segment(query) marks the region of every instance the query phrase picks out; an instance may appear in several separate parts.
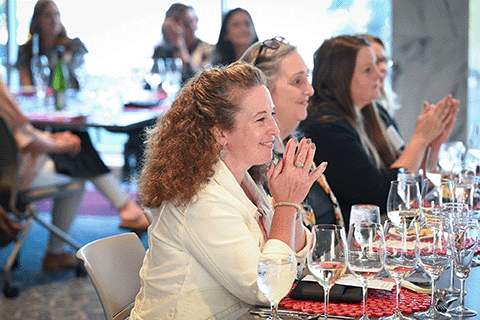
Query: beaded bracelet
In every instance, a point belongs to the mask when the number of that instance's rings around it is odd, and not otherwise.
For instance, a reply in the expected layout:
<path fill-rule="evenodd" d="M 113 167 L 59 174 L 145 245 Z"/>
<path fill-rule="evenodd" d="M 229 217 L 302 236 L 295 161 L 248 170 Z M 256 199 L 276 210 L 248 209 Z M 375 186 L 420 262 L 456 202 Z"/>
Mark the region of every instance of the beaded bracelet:
<path fill-rule="evenodd" d="M 291 206 L 296 208 L 297 209 L 297 213 L 295 218 L 296 220 L 300 217 L 302 208 L 301 207 L 299 204 L 288 202 L 276 202 L 273 206 L 274 209 L 279 206 Z"/>

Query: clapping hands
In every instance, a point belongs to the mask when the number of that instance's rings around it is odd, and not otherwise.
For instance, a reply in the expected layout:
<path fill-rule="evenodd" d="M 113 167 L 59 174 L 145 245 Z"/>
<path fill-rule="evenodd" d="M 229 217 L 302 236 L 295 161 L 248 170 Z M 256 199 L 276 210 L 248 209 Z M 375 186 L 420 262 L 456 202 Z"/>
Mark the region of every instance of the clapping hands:
<path fill-rule="evenodd" d="M 319 167 L 311 170 L 316 146 L 310 139 L 303 138 L 299 143 L 297 139 L 292 139 L 287 143 L 284 155 L 277 165 L 272 165 L 267 172 L 268 187 L 272 195 L 276 202 L 285 201 L 299 204 L 304 200 L 313 183 L 317 180 L 326 168 L 327 163 L 323 162 Z"/>

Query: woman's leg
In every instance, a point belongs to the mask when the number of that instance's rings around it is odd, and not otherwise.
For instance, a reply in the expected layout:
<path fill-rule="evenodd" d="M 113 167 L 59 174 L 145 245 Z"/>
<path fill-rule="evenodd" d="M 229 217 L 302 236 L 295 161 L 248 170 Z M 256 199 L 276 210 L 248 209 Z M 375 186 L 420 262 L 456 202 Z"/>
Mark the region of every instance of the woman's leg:
<path fill-rule="evenodd" d="M 131 200 L 129 194 L 123 190 L 119 179 L 111 172 L 90 178 L 90 180 L 100 192 L 113 206 L 119 210 L 120 217 L 122 221 L 120 227 L 125 229 L 146 230 L 149 225 L 148 221 L 142 209 L 135 202 Z"/>

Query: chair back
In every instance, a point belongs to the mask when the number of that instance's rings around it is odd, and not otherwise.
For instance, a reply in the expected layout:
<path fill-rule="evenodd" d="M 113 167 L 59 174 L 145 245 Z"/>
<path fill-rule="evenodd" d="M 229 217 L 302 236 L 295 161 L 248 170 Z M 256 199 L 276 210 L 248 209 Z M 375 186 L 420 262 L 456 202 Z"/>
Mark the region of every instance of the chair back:
<path fill-rule="evenodd" d="M 140 279 L 139 272 L 143 263 L 143 259 L 146 251 L 141 241 L 135 233 L 126 233 L 105 238 L 100 239 L 87 244 L 77 251 L 77 257 L 83 261 L 88 274 L 95 288 L 104 311 L 105 316 L 107 320 L 114 319 L 126 319 L 129 315 L 134 303 L 136 296 L 140 289 Z"/>
<path fill-rule="evenodd" d="M 10 127 L 4 118 L 0 117 L 0 203 L 7 211 L 14 212 L 16 208 L 16 202 L 18 190 L 19 174 L 19 152 L 12 132 Z"/>

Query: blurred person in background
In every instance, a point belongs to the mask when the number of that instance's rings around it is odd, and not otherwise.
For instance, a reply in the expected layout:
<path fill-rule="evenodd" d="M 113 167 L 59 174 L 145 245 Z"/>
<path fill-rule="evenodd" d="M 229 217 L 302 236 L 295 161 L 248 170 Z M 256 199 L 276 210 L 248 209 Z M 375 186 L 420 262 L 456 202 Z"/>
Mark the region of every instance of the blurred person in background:
<path fill-rule="evenodd" d="M 149 224 L 143 211 L 136 202 L 130 199 L 130 195 L 124 190 L 119 180 L 103 161 L 94 146 L 87 131 L 83 130 L 72 130 L 73 133 L 81 139 L 81 152 L 73 157 L 65 157 L 54 154 L 50 155 L 55 163 L 58 172 L 71 176 L 89 179 L 102 194 L 119 212 L 121 220 L 120 228 L 132 230 L 146 230 Z M 87 52 L 82 42 L 77 38 L 73 40 L 69 39 L 61 22 L 58 8 L 53 0 L 39 0 L 35 5 L 30 25 L 30 37 L 34 32 L 39 35 L 40 54 L 48 55 L 49 59 L 56 59 L 49 65 L 55 64 L 57 60 L 56 49 L 60 44 L 66 48 L 65 60 L 70 69 L 70 85 L 78 88 L 78 82 L 74 77 L 74 69 L 83 63 L 83 55 Z M 32 55 L 31 37 L 19 50 L 18 65 L 20 76 L 21 85 L 32 85 L 30 62 Z"/>
<path fill-rule="evenodd" d="M 203 41 L 196 36 L 198 24 L 198 18 L 193 7 L 180 3 L 173 3 L 166 12 L 164 21 L 162 26 L 163 41 L 154 48 L 153 59 L 181 58 L 183 65 L 182 79 L 184 82 L 194 75 L 198 71 L 209 64 L 211 56 L 214 46 Z"/>
<path fill-rule="evenodd" d="M 253 44 L 258 41 L 258 37 L 254 25 L 253 21 L 249 12 L 241 8 L 231 9 L 224 17 L 221 26 L 220 34 L 211 59 L 213 65 L 227 65 L 240 59 L 244 52 Z"/>
<path fill-rule="evenodd" d="M 446 141 L 456 120 L 459 102 L 448 95 L 433 106 L 426 102 L 416 122 L 416 126 L 412 138 L 400 154 L 386 137 L 385 126 L 372 102 L 379 97 L 379 83 L 382 76 L 376 64 L 376 56 L 368 41 L 364 37 L 341 35 L 324 41 L 315 53 L 312 83 L 314 94 L 310 99 L 307 118 L 301 122 L 300 127 L 313 142 L 320 146 L 315 156 L 316 163 L 328 161 L 329 165 L 325 174 L 339 202 L 345 221 L 349 221 L 351 205 L 361 203 L 378 205 L 382 214 L 386 214 L 386 203 L 390 182 L 397 179 L 399 168 L 404 168 L 409 172 L 416 173 L 425 166 L 427 151 L 431 148 L 431 162 L 436 162 L 441 144 Z"/>

